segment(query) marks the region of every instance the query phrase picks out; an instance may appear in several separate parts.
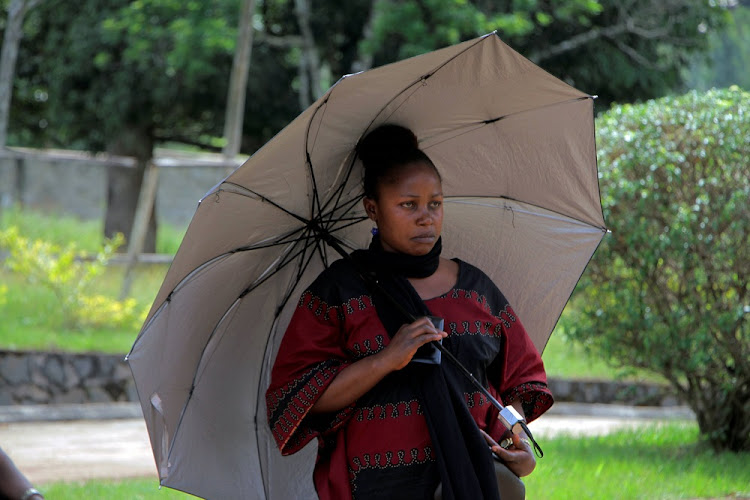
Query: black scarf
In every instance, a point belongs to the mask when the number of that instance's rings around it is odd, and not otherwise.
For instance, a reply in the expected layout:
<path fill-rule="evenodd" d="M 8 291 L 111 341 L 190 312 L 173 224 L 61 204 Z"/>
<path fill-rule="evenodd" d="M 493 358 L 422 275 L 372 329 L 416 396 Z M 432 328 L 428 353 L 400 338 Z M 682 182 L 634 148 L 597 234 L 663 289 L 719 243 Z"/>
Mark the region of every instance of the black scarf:
<path fill-rule="evenodd" d="M 410 363 L 408 380 L 413 383 L 422 403 L 438 467 L 444 499 L 499 499 L 497 483 L 489 449 L 466 405 L 463 394 L 457 379 L 461 374 L 440 364 Z M 377 286 L 368 283 L 378 315 L 391 338 L 409 319 L 385 297 L 390 296 L 409 313 L 418 318 L 432 315 L 407 278 L 423 278 L 432 275 L 438 268 L 442 247 L 440 238 L 428 255 L 416 256 L 384 251 L 377 234 L 367 251 L 357 251 L 352 255 L 361 270 L 377 280 Z"/>

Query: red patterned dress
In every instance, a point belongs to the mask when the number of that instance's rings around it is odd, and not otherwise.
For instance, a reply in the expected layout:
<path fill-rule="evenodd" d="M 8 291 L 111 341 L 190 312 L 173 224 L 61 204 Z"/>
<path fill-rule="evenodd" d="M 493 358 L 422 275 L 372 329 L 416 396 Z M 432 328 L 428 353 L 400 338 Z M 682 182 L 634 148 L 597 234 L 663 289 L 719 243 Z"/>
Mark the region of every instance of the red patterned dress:
<path fill-rule="evenodd" d="M 266 394 L 269 423 L 282 454 L 293 454 L 315 437 L 319 445 L 313 480 L 320 499 L 367 498 L 410 499 L 431 498 L 439 479 L 422 405 L 411 382 L 410 366 L 389 375 L 355 403 L 334 414 L 312 415 L 308 411 L 337 374 L 359 359 L 377 352 L 388 344 L 389 338 L 378 316 L 366 287 L 349 262 L 337 261 L 320 275 L 302 296 L 283 339 L 272 372 L 272 382 Z M 447 293 L 424 302 L 434 315 L 444 318 L 447 336 L 442 343 L 505 405 L 520 400 L 528 421 L 534 420 L 552 405 L 553 399 L 548 389 L 542 361 L 521 323 L 500 291 L 484 273 L 472 265 L 459 261 L 458 283 Z M 497 439 L 505 432 L 497 417 L 497 410 L 448 362 L 444 360 L 444 369 L 461 384 L 469 410 L 479 427 Z"/>

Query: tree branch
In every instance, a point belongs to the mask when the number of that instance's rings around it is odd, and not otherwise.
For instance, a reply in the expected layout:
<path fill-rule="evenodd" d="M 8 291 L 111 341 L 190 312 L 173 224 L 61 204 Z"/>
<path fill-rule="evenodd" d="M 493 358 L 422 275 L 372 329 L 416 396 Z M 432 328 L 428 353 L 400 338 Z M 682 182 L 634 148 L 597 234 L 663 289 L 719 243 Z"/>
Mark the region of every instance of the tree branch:
<path fill-rule="evenodd" d="M 672 11 L 680 4 L 665 4 L 657 3 L 656 9 L 650 9 L 643 13 L 637 18 L 628 13 L 633 11 L 632 4 L 619 4 L 618 9 L 618 21 L 604 28 L 597 27 L 583 33 L 578 34 L 543 51 L 530 54 L 529 59 L 536 64 L 564 53 L 572 51 L 601 38 L 606 38 L 614 42 L 619 49 L 638 64 L 653 68 L 659 67 L 624 42 L 620 37 L 626 34 L 634 35 L 640 38 L 649 40 L 670 38 L 669 33 L 674 25 L 682 21 L 685 16 Z M 656 24 L 666 17 L 665 24 Z"/>
<path fill-rule="evenodd" d="M 265 44 L 272 47 L 283 48 L 302 47 L 304 43 L 302 37 L 296 35 L 274 36 L 262 31 L 255 31 L 255 40 L 259 43 Z"/>

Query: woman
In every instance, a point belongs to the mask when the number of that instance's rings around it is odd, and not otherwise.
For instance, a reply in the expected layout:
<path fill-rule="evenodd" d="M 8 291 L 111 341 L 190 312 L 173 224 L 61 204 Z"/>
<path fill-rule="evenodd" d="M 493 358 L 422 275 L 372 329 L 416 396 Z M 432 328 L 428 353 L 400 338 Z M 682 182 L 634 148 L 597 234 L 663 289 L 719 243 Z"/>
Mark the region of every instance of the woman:
<path fill-rule="evenodd" d="M 552 405 L 541 358 L 506 299 L 486 275 L 468 263 L 441 258 L 442 192 L 440 175 L 409 129 L 387 124 L 370 133 L 356 149 L 364 165 L 364 209 L 376 226 L 370 248 L 333 264 L 320 275 L 303 294 L 282 341 L 266 396 L 270 426 L 283 454 L 292 454 L 317 437 L 319 448 L 313 480 L 320 499 L 352 498 L 429 499 L 440 484 L 443 498 L 499 498 L 490 451 L 494 451 L 518 477 L 530 474 L 536 463 L 528 443 L 516 435 L 507 451 L 496 444 L 507 432 L 497 419 L 497 410 L 449 362 L 431 363 L 430 342 L 441 341 L 499 400 L 512 405 L 530 422 Z M 409 322 L 385 297 L 380 287 L 418 320 Z M 360 273 L 373 275 L 380 288 L 368 286 Z M 430 316 L 444 319 L 444 331 L 435 327 Z"/>

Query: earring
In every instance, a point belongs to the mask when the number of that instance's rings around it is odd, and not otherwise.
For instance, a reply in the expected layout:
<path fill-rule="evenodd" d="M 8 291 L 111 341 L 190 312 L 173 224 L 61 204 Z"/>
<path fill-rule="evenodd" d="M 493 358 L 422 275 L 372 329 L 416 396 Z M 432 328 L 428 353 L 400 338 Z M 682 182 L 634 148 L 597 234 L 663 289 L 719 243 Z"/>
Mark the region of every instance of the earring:
<path fill-rule="evenodd" d="M 373 227 L 371 230 L 372 235 L 374 236 L 378 235 L 379 231 L 377 227 Z"/>

